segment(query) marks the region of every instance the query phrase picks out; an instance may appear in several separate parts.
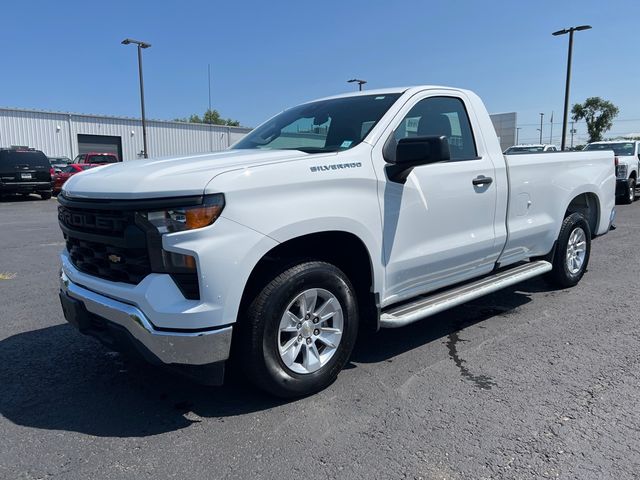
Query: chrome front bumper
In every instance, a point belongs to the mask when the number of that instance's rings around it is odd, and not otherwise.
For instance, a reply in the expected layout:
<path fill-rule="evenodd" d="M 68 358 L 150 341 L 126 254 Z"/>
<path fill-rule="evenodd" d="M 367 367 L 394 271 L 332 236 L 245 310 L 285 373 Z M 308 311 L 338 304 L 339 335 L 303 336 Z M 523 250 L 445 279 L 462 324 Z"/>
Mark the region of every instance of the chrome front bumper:
<path fill-rule="evenodd" d="M 104 326 L 115 326 L 117 330 L 126 331 L 134 347 L 154 363 L 178 366 L 204 366 L 223 362 L 228 359 L 231 345 L 232 330 L 231 326 L 202 331 L 192 332 L 157 330 L 141 310 L 135 306 L 118 301 L 94 292 L 72 282 L 62 270 L 60 277 L 60 296 L 66 319 L 84 333 L 103 340 L 101 331 L 110 330 Z M 99 328 L 94 328 L 97 322 Z"/>

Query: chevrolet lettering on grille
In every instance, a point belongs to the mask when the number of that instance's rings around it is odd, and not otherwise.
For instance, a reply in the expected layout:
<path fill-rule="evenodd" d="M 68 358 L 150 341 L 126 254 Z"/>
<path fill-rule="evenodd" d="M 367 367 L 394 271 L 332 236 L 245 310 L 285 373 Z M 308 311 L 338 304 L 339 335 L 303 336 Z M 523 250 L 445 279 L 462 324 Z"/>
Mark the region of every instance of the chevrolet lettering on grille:
<path fill-rule="evenodd" d="M 91 213 L 87 213 L 73 212 L 66 209 L 61 209 L 59 213 L 59 220 L 68 227 L 85 228 L 114 231 L 115 230 L 121 230 L 125 228 L 126 224 L 123 219 L 102 216 Z"/>

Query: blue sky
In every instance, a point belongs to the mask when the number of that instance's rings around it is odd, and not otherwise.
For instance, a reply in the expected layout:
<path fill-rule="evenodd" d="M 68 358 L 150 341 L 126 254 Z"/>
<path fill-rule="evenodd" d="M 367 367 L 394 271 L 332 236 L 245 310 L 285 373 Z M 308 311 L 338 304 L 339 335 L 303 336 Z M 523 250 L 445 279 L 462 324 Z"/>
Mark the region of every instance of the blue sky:
<path fill-rule="evenodd" d="M 139 104 L 135 47 L 119 45 L 122 38 L 131 37 L 149 42 L 154 46 L 144 52 L 145 95 L 149 118 L 170 119 L 204 111 L 207 106 L 207 63 L 212 64 L 212 105 L 224 116 L 240 120 L 243 125 L 254 126 L 272 114 L 306 100 L 353 89 L 345 80 L 354 77 L 368 79 L 368 88 L 422 84 L 444 84 L 472 89 L 482 96 L 490 112 L 517 111 L 521 140 L 534 140 L 540 112 L 545 112 L 545 137 L 548 141 L 550 112 L 554 111 L 554 142 L 559 143 L 568 37 L 551 37 L 551 32 L 571 25 L 592 24 L 593 30 L 575 34 L 571 103 L 599 95 L 619 105 L 620 114 L 611 134 L 640 132 L 640 68 L 638 30 L 640 23 L 640 2 L 628 0 L 606 2 L 586 0 L 578 1 L 359 1 L 191 1 L 174 2 L 98 1 L 3 2 L 0 49 L 3 67 L 0 76 L 0 106 L 7 106 L 114 115 L 139 116 Z"/>

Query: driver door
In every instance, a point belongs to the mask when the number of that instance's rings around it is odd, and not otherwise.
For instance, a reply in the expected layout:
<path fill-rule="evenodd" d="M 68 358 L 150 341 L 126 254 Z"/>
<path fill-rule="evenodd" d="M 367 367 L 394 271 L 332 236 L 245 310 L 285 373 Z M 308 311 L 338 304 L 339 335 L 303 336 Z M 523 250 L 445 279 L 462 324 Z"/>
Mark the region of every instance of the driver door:
<path fill-rule="evenodd" d="M 494 228 L 496 212 L 497 194 L 495 182 L 478 185 L 474 180 L 482 176 L 496 179 L 495 168 L 489 155 L 481 156 L 473 132 L 474 119 L 468 115 L 464 97 L 448 92 L 440 94 L 431 91 L 405 105 L 392 124 L 395 140 L 412 136 L 443 135 L 447 137 L 451 153 L 451 161 L 422 165 L 414 168 L 404 184 L 393 182 L 386 177 L 380 144 L 374 151 L 374 162 L 380 179 L 379 196 L 382 209 L 383 233 L 383 263 L 386 267 L 383 306 L 487 273 L 493 269 L 502 247 L 497 244 Z"/>

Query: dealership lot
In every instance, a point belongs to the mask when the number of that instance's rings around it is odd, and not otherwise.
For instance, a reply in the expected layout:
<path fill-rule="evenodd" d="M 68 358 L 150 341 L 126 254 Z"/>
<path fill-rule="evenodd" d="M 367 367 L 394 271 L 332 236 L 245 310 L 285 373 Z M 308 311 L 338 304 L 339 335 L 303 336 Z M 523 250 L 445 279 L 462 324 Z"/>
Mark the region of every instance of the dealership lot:
<path fill-rule="evenodd" d="M 110 352 L 65 324 L 57 298 L 57 255 L 63 244 L 56 217 L 56 200 L 32 199 L 0 200 L 0 270 L 8 279 L 0 282 L 0 478 L 329 478 L 633 478 L 640 469 L 640 391 L 639 266 L 640 205 L 618 206 L 617 230 L 594 242 L 589 271 L 577 288 L 554 292 L 541 280 L 534 280 L 462 306 L 406 328 L 367 335 L 359 340 L 350 365 L 332 386 L 315 396 L 290 402 L 274 399 L 239 383 L 219 388 L 201 387 L 157 369 Z"/>

